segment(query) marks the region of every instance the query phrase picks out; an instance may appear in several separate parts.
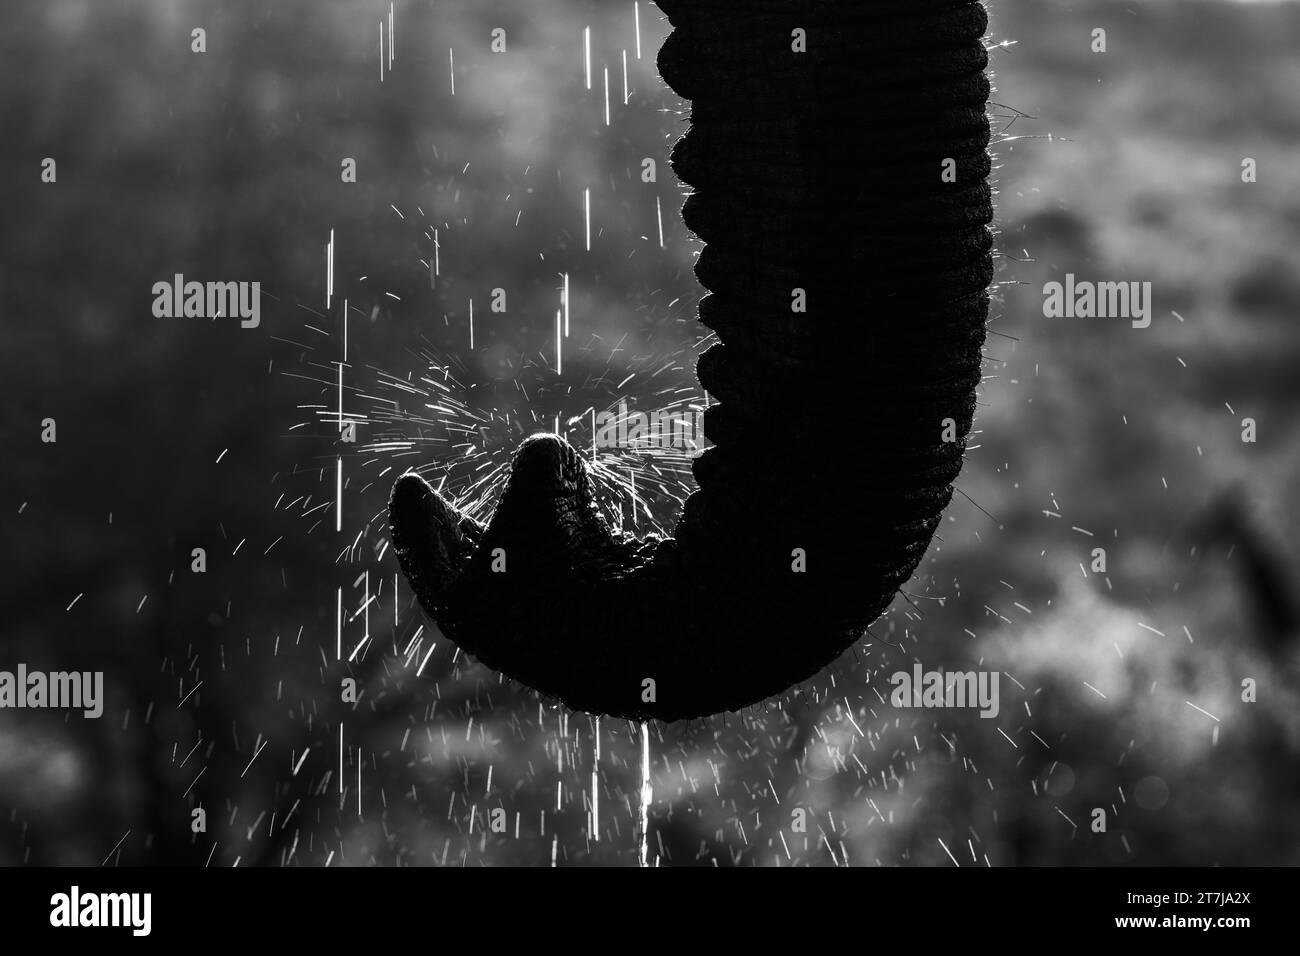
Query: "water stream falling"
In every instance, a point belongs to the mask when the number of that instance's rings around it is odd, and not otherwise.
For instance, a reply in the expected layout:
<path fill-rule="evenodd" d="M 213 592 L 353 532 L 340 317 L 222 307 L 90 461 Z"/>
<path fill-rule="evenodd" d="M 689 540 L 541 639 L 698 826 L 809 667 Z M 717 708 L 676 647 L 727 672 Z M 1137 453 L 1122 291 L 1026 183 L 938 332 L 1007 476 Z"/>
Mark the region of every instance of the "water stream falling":
<path fill-rule="evenodd" d="M 648 831 L 649 809 L 653 794 L 650 775 L 650 748 L 648 723 L 642 722 L 640 726 L 641 749 L 642 753 L 641 768 L 642 776 L 639 825 L 639 866 L 648 867 Z"/>
<path fill-rule="evenodd" d="M 591 825 L 590 829 L 593 842 L 599 842 L 600 838 L 599 827 L 599 805 L 598 772 L 600 757 L 600 716 L 596 715 L 594 723 L 594 751 L 591 778 Z"/>

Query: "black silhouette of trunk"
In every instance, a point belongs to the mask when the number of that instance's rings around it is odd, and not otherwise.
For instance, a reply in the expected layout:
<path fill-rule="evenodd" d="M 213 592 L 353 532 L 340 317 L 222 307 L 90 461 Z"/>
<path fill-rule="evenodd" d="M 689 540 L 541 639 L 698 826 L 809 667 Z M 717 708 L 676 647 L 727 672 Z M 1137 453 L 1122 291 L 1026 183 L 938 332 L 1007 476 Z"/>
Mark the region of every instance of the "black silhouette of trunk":
<path fill-rule="evenodd" d="M 490 666 L 576 709 L 635 718 L 681 719 L 745 707 L 814 675 L 863 633 L 915 571 L 950 499 L 974 413 L 993 268 L 984 8 L 971 0 L 659 0 L 674 27 L 659 55 L 660 74 L 692 105 L 692 125 L 672 151 L 673 168 L 694 190 L 683 207 L 684 222 L 705 242 L 695 273 L 707 290 L 698 316 L 721 340 L 699 359 L 698 379 L 716 402 L 705 415 L 713 446 L 695 462 L 696 483 L 671 540 L 614 534 L 597 512 L 582 456 L 557 436 L 535 436 L 522 443 L 494 517 L 485 528 L 460 516 L 415 474 L 398 479 L 389 506 L 394 549 L 423 606 L 453 640 Z"/>

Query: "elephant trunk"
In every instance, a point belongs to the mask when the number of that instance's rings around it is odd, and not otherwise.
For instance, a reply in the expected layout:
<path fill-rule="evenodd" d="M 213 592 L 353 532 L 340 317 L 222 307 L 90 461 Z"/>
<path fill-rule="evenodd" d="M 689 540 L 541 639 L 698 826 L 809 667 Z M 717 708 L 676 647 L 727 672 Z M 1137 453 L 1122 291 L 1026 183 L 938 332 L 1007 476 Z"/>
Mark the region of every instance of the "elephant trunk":
<path fill-rule="evenodd" d="M 694 463 L 697 485 L 670 540 L 612 533 L 594 506 L 586 463 L 556 435 L 525 440 L 495 514 L 486 529 L 461 517 L 416 475 L 399 478 L 389 506 L 394 549 L 422 604 L 450 637 L 489 666 L 577 709 L 634 718 L 685 719 L 748 706 L 812 676 L 861 636 L 918 567 L 951 496 L 972 424 L 993 272 L 985 10 L 974 0 L 658 0 L 674 27 L 658 56 L 661 75 L 691 106 L 691 126 L 672 151 L 675 173 L 694 188 L 681 211 L 686 225 L 706 243 L 695 270 L 706 290 L 698 315 L 720 340 L 699 359 L 698 379 L 714 400 L 704 422 L 713 446 Z"/>

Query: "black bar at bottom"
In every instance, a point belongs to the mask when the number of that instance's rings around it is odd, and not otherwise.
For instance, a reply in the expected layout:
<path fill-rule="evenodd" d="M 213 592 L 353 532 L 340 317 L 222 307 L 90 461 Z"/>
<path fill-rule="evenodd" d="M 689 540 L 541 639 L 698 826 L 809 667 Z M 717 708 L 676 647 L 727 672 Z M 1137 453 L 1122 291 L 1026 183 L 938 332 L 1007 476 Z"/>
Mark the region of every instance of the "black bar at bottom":
<path fill-rule="evenodd" d="M 1222 943 L 1245 938 L 1242 934 L 1285 931 L 1294 873 L 1288 869 L 870 869 L 809 875 L 644 874 L 629 876 L 568 871 L 539 878 L 534 871 L 247 869 L 11 869 L 0 869 L 0 916 L 9 939 L 76 934 L 78 944 L 98 942 L 129 946 L 146 939 L 185 944 L 310 945 L 426 938 L 429 945 L 472 946 L 478 933 L 492 946 L 508 935 L 516 945 L 534 940 L 561 947 L 571 938 L 580 946 L 633 934 L 675 948 L 688 944 L 696 927 L 716 942 L 777 930 L 818 935 L 826 929 L 874 948 L 887 941 L 1023 943 L 1098 939 L 1181 942 L 1196 934 Z"/>

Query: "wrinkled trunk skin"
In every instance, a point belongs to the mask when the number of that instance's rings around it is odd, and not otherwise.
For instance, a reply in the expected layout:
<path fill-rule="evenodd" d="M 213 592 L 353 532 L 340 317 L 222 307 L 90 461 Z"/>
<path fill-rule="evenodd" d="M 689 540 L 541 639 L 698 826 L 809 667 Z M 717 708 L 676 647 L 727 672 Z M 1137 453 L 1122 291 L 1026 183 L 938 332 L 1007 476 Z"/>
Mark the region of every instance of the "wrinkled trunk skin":
<path fill-rule="evenodd" d="M 596 512 L 584 460 L 562 438 L 536 435 L 522 443 L 496 512 L 486 529 L 462 517 L 414 474 L 398 479 L 389 506 L 394 550 L 424 608 L 452 640 L 486 664 L 574 709 L 631 718 L 673 720 L 741 709 L 813 676 L 852 644 L 888 606 L 923 558 L 959 473 L 975 406 L 993 268 L 984 8 L 971 0 L 658 0 L 674 28 L 658 56 L 661 75 L 692 107 L 692 124 L 671 153 L 675 172 L 695 189 L 683 206 L 684 221 L 705 243 L 695 273 L 709 293 L 700 303 L 700 318 L 719 338 L 698 362 L 698 379 L 714 400 L 704 427 L 715 446 L 695 461 L 698 490 L 688 499 L 672 540 L 615 535 Z M 795 29 L 806 31 L 806 52 L 794 53 Z M 794 289 L 804 289 L 806 312 L 793 311 Z M 497 548 L 505 551 L 505 572 L 492 570 Z M 943 181 L 947 159 L 957 179 Z"/>

